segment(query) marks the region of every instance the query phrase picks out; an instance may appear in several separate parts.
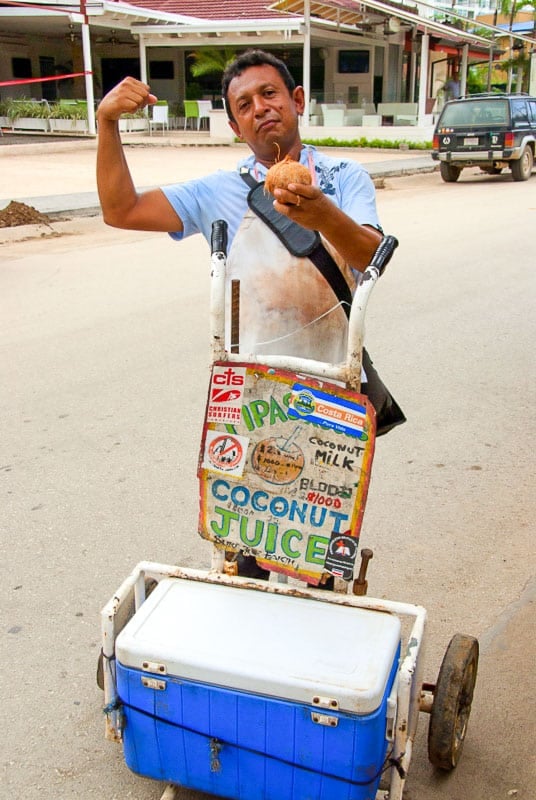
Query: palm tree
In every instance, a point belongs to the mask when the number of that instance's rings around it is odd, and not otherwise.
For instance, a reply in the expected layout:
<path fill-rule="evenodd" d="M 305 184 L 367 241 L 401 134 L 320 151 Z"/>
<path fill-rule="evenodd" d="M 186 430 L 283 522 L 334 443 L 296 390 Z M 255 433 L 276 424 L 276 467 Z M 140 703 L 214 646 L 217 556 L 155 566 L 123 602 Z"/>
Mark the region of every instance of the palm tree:
<path fill-rule="evenodd" d="M 211 74 L 222 74 L 229 63 L 235 59 L 236 53 L 232 48 L 203 48 L 188 55 L 194 62 L 191 66 L 191 72 L 194 77 L 200 77 Z"/>
<path fill-rule="evenodd" d="M 531 6 L 536 10 L 536 0 L 530 0 L 527 2 L 524 0 L 501 0 L 498 7 L 501 14 L 509 17 L 509 30 L 511 35 L 515 19 L 517 12 L 527 6 Z M 504 64 L 508 70 L 507 92 L 510 92 L 512 88 L 513 70 L 517 67 L 518 76 L 517 81 L 517 87 L 520 91 L 523 77 L 524 53 L 515 55 L 510 51 L 510 57 Z M 512 42 L 512 37 L 509 41 Z"/>

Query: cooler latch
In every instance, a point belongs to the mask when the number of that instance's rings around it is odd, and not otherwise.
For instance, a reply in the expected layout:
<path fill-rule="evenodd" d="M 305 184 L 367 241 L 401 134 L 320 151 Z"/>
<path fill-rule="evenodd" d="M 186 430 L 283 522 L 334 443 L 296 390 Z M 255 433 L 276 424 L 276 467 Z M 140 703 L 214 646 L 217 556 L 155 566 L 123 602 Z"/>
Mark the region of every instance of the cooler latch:
<path fill-rule="evenodd" d="M 144 672 L 149 672 L 163 675 L 167 675 L 167 669 L 166 665 L 157 662 L 143 661 L 141 666 Z"/>
<path fill-rule="evenodd" d="M 166 682 L 157 678 L 153 678 L 142 676 L 141 681 L 142 685 L 146 688 L 153 690 L 162 691 L 166 689 Z"/>
<path fill-rule="evenodd" d="M 390 693 L 387 699 L 386 720 L 386 741 L 394 741 L 395 737 L 395 729 L 397 714 L 398 686 L 398 675 L 397 673 Z"/>
<path fill-rule="evenodd" d="M 334 727 L 338 726 L 338 717 L 334 716 L 312 712 L 311 713 L 311 718 L 314 723 L 325 726 Z"/>
<path fill-rule="evenodd" d="M 339 709 L 339 704 L 337 700 L 333 698 L 326 697 L 320 696 L 314 696 L 312 700 L 312 704 L 320 708 L 328 709 L 333 711 Z"/>
<path fill-rule="evenodd" d="M 316 707 L 333 711 L 337 711 L 339 708 L 339 704 L 336 699 L 322 696 L 314 696 L 311 703 Z M 319 713 L 315 712 L 311 712 L 311 718 L 314 723 L 335 728 L 338 724 L 338 717 L 332 715 Z"/>

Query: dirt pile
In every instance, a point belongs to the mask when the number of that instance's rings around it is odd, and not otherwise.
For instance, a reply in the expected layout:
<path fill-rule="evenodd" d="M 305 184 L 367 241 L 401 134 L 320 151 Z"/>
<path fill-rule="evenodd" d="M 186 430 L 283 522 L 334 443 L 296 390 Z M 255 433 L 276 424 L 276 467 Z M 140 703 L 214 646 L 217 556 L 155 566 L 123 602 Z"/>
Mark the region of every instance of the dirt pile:
<path fill-rule="evenodd" d="M 11 201 L 8 206 L 0 210 L 0 228 L 5 228 L 33 224 L 41 224 L 50 225 L 50 218 L 33 207 L 17 201 Z"/>

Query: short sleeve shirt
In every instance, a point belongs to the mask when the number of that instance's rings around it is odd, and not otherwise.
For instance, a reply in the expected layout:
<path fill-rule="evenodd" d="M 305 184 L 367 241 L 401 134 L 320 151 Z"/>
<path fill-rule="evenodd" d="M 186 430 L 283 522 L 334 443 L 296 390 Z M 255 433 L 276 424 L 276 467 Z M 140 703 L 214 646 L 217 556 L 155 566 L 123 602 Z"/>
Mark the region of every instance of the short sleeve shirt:
<path fill-rule="evenodd" d="M 242 167 L 247 167 L 257 180 L 264 180 L 267 170 L 265 166 L 256 162 L 253 154 L 239 163 L 236 171 L 218 171 L 208 176 L 186 182 L 163 186 L 162 191 L 183 223 L 183 231 L 169 234 L 178 240 L 199 232 L 210 242 L 213 221 L 222 220 L 227 221 L 229 249 L 244 216 L 248 210 L 247 199 L 249 188 L 239 173 Z M 361 165 L 356 162 L 320 154 L 313 146 L 303 146 L 299 161 L 306 166 L 314 165 L 315 183 L 342 211 L 359 224 L 366 224 L 380 229 L 376 206 L 374 185 L 369 175 Z"/>

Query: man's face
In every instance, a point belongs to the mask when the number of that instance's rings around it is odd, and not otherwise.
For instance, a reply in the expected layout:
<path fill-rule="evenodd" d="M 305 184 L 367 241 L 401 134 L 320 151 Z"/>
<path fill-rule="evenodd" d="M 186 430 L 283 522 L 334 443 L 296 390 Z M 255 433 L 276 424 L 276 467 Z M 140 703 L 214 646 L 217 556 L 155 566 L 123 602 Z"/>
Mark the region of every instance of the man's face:
<path fill-rule="evenodd" d="M 283 156 L 299 140 L 298 129 L 298 115 L 303 112 L 304 100 L 302 87 L 297 87 L 291 95 L 278 71 L 270 65 L 248 67 L 241 75 L 234 78 L 229 85 L 227 101 L 235 121 L 230 123 L 235 134 L 247 143 L 260 160 L 272 162 L 278 159 L 278 145 Z"/>

